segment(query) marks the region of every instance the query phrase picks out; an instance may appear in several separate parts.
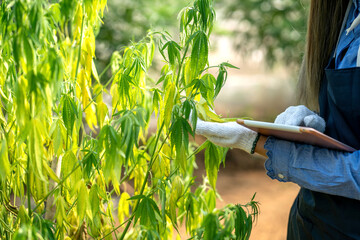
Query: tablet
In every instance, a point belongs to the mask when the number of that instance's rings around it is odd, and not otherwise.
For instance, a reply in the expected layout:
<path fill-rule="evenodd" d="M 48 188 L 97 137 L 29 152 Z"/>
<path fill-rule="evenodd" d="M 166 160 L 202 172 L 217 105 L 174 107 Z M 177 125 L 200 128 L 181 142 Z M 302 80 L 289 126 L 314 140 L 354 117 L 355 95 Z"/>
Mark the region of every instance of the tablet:
<path fill-rule="evenodd" d="M 265 122 L 249 120 L 238 119 L 237 122 L 238 123 L 265 136 L 273 136 L 282 139 L 291 141 L 304 143 L 326 148 L 351 152 L 353 152 L 357 150 L 343 143 L 320 132 L 312 128 L 299 126 L 294 126 Z"/>

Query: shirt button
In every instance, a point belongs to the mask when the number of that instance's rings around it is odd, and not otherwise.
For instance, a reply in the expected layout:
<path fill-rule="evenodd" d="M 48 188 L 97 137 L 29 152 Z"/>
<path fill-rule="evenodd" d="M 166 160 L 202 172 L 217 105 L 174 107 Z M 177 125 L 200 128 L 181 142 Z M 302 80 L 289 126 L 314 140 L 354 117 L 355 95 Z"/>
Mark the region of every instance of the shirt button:
<path fill-rule="evenodd" d="M 278 176 L 280 179 L 284 179 L 286 177 L 284 175 L 280 174 L 278 174 Z"/>

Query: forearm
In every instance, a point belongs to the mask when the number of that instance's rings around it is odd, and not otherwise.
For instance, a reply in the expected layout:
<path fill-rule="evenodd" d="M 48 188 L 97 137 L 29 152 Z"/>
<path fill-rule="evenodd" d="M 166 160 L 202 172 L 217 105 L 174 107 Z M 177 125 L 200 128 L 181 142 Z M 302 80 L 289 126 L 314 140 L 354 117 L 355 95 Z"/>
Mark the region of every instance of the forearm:
<path fill-rule="evenodd" d="M 360 200 L 360 152 L 348 153 L 316 147 L 308 145 L 295 143 L 271 138 L 263 146 L 269 158 L 265 163 L 268 174 L 271 178 L 286 182 L 289 181 L 311 190 Z"/>

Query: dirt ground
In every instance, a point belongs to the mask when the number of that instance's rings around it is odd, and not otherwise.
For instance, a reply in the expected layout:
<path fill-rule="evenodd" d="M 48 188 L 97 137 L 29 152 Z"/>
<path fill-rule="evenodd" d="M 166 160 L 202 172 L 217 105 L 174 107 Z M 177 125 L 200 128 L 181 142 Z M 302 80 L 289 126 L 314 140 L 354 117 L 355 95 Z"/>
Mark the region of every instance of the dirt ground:
<path fill-rule="evenodd" d="M 218 208 L 230 203 L 236 203 L 245 204 L 250 200 L 255 192 L 256 192 L 255 200 L 260 203 L 260 214 L 256 224 L 253 229 L 250 239 L 253 240 L 279 240 L 286 239 L 287 223 L 290 208 L 298 192 L 299 188 L 297 185 L 290 183 L 281 183 L 268 177 L 265 170 L 256 170 L 238 171 L 234 170 L 230 171 L 220 171 L 217 186 L 218 191 L 222 197 L 223 201 L 218 201 Z"/>

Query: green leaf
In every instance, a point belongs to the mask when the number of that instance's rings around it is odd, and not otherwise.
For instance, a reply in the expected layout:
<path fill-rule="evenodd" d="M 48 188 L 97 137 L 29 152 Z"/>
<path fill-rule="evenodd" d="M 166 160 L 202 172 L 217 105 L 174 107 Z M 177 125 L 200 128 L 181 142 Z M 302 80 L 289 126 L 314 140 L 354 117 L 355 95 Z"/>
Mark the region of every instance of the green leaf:
<path fill-rule="evenodd" d="M 200 19 L 202 28 L 206 31 L 209 30 L 209 32 L 211 32 L 213 24 L 213 22 L 215 18 L 215 13 L 212 6 L 212 1 L 210 0 L 198 0 L 194 3 L 197 8 L 200 14 Z"/>
<path fill-rule="evenodd" d="M 191 63 L 192 68 L 195 73 L 195 75 L 198 75 L 205 67 L 208 63 L 208 39 L 206 35 L 203 31 L 199 31 L 194 38 L 193 42 L 193 46 L 191 54 Z"/>
<path fill-rule="evenodd" d="M 207 89 L 205 90 L 207 91 L 204 97 L 207 101 L 208 100 L 211 104 L 208 105 L 212 105 L 214 98 L 214 93 L 216 81 L 215 77 L 211 74 L 207 73 L 208 74 L 203 75 L 201 79 L 202 79 L 203 82 Z"/>
<path fill-rule="evenodd" d="M 28 70 L 33 69 L 34 69 L 35 56 L 33 44 L 30 42 L 30 38 L 24 34 L 22 36 L 22 43 L 26 59 L 27 67 Z"/>
<path fill-rule="evenodd" d="M 185 148 L 187 151 L 189 144 L 189 134 L 191 134 L 192 136 L 193 132 L 192 129 L 189 123 L 186 119 L 183 118 L 181 119 L 182 125 L 183 139 Z M 194 138 L 194 135 L 193 136 Z"/>
<path fill-rule="evenodd" d="M 100 210 L 100 202 L 98 194 L 99 190 L 98 191 L 99 186 L 96 184 L 94 184 L 91 188 L 89 194 L 89 198 L 91 209 L 91 211 L 89 211 L 88 215 L 93 217 L 99 214 Z"/>
<path fill-rule="evenodd" d="M 160 51 L 164 58 L 166 59 L 164 54 L 163 52 L 166 48 L 167 50 L 168 56 L 168 60 L 170 64 L 170 65 L 175 66 L 176 63 L 179 62 L 180 62 L 180 53 L 181 47 L 174 41 L 170 41 L 166 42 Z"/>
<path fill-rule="evenodd" d="M 135 195 L 127 199 L 130 200 L 138 200 L 142 199 L 146 197 L 147 196 L 143 195 L 139 194 L 141 195 Z"/>
<path fill-rule="evenodd" d="M 206 194 L 205 198 L 206 200 L 208 211 L 211 212 L 215 209 L 216 205 L 216 195 L 214 190 L 212 189 L 210 189 Z"/>
<path fill-rule="evenodd" d="M 77 116 L 76 111 L 76 107 L 74 102 L 72 98 L 67 95 L 66 94 L 63 98 L 63 104 L 62 115 L 64 123 L 65 126 L 68 132 L 68 135 L 71 134 L 73 129 L 76 116 Z"/>
<path fill-rule="evenodd" d="M 55 3 L 51 4 L 49 8 L 49 12 L 50 12 L 52 17 L 56 23 L 59 23 L 61 20 L 61 16 L 60 7 L 59 3 Z"/>
<path fill-rule="evenodd" d="M 247 217 L 245 212 L 243 208 L 239 205 L 236 205 L 235 212 L 236 210 L 235 227 L 235 234 L 237 238 L 244 238 L 244 236 L 246 233 L 246 225 L 244 221 L 246 221 Z"/>
<path fill-rule="evenodd" d="M 83 167 L 83 172 L 88 179 L 89 179 L 92 173 L 94 168 L 98 168 L 99 160 L 95 155 L 95 153 L 91 151 L 85 155 L 85 156 L 82 161 Z"/>
<path fill-rule="evenodd" d="M 237 69 L 241 69 L 227 62 L 224 62 L 219 65 L 224 66 L 230 68 Z"/>
<path fill-rule="evenodd" d="M 223 68 L 222 65 L 219 69 L 219 71 L 216 82 L 215 87 L 215 89 L 214 98 L 218 95 L 221 89 L 225 84 L 227 77 L 227 71 L 224 66 Z"/>
<path fill-rule="evenodd" d="M 171 133 L 171 142 L 173 146 L 175 146 L 176 151 L 179 155 L 181 151 L 181 147 L 183 142 L 182 125 L 181 120 L 177 120 L 172 124 Z"/>
<path fill-rule="evenodd" d="M 211 213 L 210 213 L 205 216 L 203 224 L 205 229 L 204 230 L 204 240 L 210 240 L 217 239 L 218 227 L 218 220 L 215 214 Z"/>
<path fill-rule="evenodd" d="M 217 148 L 213 143 L 209 143 L 205 151 L 205 167 L 207 175 L 209 179 L 210 185 L 214 188 L 212 189 L 216 189 L 216 184 L 218 172 L 221 161 L 221 157 Z"/>
<path fill-rule="evenodd" d="M 70 20 L 72 17 L 76 8 L 76 5 L 77 1 L 69 0 L 64 0 L 60 2 L 60 8 L 62 15 L 63 16 L 64 16 L 66 20 Z"/>
<path fill-rule="evenodd" d="M 152 108 L 155 112 L 155 116 L 157 116 L 159 112 L 159 105 L 161 100 L 161 96 L 159 91 L 158 89 L 154 89 L 152 103 Z"/>
<path fill-rule="evenodd" d="M 158 221 L 155 214 L 160 215 L 160 212 L 155 202 L 150 198 L 145 196 L 141 196 L 141 199 L 138 205 L 138 209 L 135 213 L 135 224 L 139 218 L 140 220 L 140 224 L 148 227 L 152 227 L 154 228 L 158 225 Z M 131 198 L 132 200 L 135 198 Z"/>
<path fill-rule="evenodd" d="M 208 140 L 206 140 L 203 144 L 198 147 L 194 153 L 195 154 L 197 154 L 204 149 L 208 147 L 209 143 L 210 144 L 212 143 Z"/>

